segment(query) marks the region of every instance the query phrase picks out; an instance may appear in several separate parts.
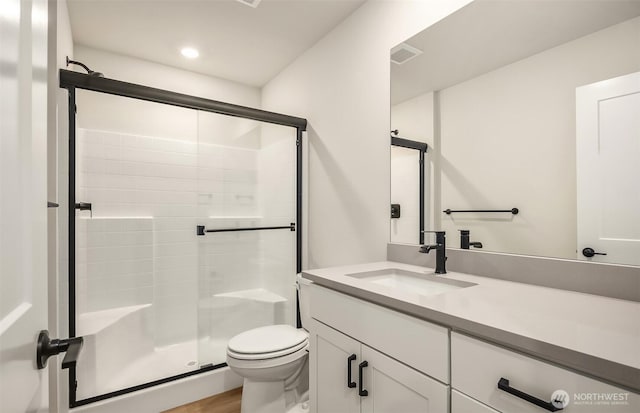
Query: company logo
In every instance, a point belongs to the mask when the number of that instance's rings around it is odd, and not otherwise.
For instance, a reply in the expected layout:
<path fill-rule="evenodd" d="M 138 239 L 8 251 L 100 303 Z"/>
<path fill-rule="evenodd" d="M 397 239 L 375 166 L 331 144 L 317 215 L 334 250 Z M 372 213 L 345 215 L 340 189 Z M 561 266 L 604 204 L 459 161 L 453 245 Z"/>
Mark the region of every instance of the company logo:
<path fill-rule="evenodd" d="M 576 405 L 608 406 L 625 405 L 629 405 L 629 401 L 628 399 L 629 393 L 625 392 L 604 392 L 600 393 L 592 392 L 583 392 L 581 393 L 574 393 L 573 398 L 573 404 Z"/>
<path fill-rule="evenodd" d="M 551 397 L 551 403 L 554 407 L 558 409 L 562 409 L 564 408 L 569 404 L 570 398 L 569 394 L 566 391 L 562 390 L 557 390 L 555 391 L 554 391 Z"/>
<path fill-rule="evenodd" d="M 579 393 L 574 393 L 572 397 L 564 390 L 560 390 L 553 391 L 550 404 L 557 409 L 562 409 L 568 406 L 571 400 L 575 406 L 585 405 L 592 406 L 628 406 L 629 402 L 628 398 L 629 394 L 625 392 L 609 393 L 583 392 Z"/>

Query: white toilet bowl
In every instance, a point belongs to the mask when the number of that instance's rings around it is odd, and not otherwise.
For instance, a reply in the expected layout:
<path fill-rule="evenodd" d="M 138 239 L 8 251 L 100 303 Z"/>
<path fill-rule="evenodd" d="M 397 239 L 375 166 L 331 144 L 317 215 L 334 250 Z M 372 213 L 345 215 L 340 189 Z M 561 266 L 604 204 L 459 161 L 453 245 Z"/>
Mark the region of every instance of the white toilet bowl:
<path fill-rule="evenodd" d="M 242 413 L 284 413 L 299 401 L 301 393 L 300 388 L 307 384 L 308 368 L 308 335 L 306 331 L 287 325 L 274 325 L 254 329 L 244 332 L 234 337 L 229 341 L 227 351 L 227 363 L 230 368 L 244 379 L 241 409 Z"/>
<path fill-rule="evenodd" d="M 308 408 L 309 373 L 308 368 L 308 332 L 303 329 L 297 329 L 289 325 L 273 325 L 250 330 L 237 335 L 230 340 L 227 347 L 227 365 L 235 372 L 244 378 L 241 413 L 281 413 L 306 412 Z M 312 283 L 298 276 L 297 283 L 301 323 L 303 327 L 310 324 L 309 300 L 305 289 Z"/>

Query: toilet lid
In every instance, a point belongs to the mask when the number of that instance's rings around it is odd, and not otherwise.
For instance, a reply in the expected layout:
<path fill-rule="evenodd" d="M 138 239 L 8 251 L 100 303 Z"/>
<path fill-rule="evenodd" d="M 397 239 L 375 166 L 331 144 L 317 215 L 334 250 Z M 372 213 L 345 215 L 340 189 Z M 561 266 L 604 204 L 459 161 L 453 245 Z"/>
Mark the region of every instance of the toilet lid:
<path fill-rule="evenodd" d="M 300 330 L 288 325 L 273 325 L 271 326 L 261 327 L 244 332 L 235 336 L 228 341 L 228 349 L 235 353 L 248 354 L 260 354 L 271 353 L 287 349 L 298 346 L 303 343 L 308 339 L 308 335 L 304 330 Z"/>

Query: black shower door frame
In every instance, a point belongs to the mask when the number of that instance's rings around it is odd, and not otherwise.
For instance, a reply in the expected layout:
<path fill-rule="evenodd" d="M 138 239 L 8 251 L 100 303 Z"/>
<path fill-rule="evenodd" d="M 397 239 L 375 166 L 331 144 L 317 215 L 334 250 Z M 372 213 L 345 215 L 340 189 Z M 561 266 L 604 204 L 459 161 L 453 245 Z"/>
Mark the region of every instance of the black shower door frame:
<path fill-rule="evenodd" d="M 302 176 L 303 156 L 302 133 L 308 128 L 306 119 L 234 104 L 227 103 L 175 92 L 61 69 L 59 73 L 60 87 L 68 90 L 68 121 L 69 125 L 68 172 L 68 311 L 69 338 L 76 337 L 76 313 L 75 290 L 76 279 L 75 258 L 76 178 L 76 90 L 80 89 L 147 101 L 253 120 L 296 128 L 296 270 L 299 274 L 302 269 L 302 205 L 303 199 Z M 75 364 L 69 368 L 69 408 L 81 406 L 195 375 L 228 366 L 225 362 L 217 365 L 207 365 L 196 370 L 85 399 L 76 400 L 77 381 Z M 299 317 L 297 323 L 300 328 Z"/>

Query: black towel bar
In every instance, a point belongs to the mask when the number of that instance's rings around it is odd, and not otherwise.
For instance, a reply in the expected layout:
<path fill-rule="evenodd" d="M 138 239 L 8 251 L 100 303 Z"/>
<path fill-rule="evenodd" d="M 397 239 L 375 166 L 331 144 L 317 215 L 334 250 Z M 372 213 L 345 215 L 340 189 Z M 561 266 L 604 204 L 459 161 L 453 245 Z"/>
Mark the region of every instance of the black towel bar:
<path fill-rule="evenodd" d="M 500 213 L 511 213 L 515 215 L 519 213 L 519 209 L 517 208 L 511 208 L 513 209 L 505 210 L 455 210 L 447 209 L 442 212 L 447 213 L 445 214 L 449 215 L 452 213 L 468 213 L 479 212 Z"/>
<path fill-rule="evenodd" d="M 263 230 L 288 229 L 293 232 L 295 229 L 295 223 L 291 223 L 287 226 L 260 227 L 238 228 L 214 229 L 205 229 L 205 225 L 197 225 L 197 235 L 202 237 L 205 233 L 226 232 L 252 231 Z"/>

